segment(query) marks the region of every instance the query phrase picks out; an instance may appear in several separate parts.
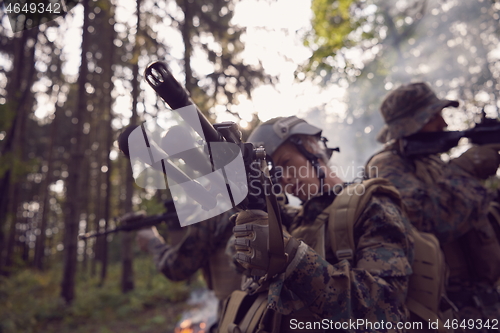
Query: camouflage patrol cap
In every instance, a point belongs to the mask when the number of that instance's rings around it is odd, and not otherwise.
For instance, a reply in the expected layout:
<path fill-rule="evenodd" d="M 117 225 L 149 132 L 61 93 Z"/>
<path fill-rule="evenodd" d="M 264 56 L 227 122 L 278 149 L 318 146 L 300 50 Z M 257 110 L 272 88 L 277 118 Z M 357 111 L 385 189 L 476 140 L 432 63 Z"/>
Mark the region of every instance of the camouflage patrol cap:
<path fill-rule="evenodd" d="M 322 131 L 320 128 L 310 125 L 306 121 L 295 116 L 288 117 L 279 117 L 271 119 L 260 125 L 251 133 L 247 141 L 258 147 L 262 145 L 265 149 L 267 154 L 272 155 L 278 147 L 282 144 L 289 138 L 294 135 L 301 134 L 307 135 L 320 136 Z"/>
<path fill-rule="evenodd" d="M 427 83 L 420 82 L 403 85 L 394 90 L 387 95 L 381 105 L 380 110 L 386 124 L 382 130 L 377 136 L 377 140 L 382 143 L 408 136 L 418 132 L 427 124 L 432 117 L 440 112 L 443 108 L 451 106 L 458 107 L 459 103 L 458 101 L 439 99 Z"/>

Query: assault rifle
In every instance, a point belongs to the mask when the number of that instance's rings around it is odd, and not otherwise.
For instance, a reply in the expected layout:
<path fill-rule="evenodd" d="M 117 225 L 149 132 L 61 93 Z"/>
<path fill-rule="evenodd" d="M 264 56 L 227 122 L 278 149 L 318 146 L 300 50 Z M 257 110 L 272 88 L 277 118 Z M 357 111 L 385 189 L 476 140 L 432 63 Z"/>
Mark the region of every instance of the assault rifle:
<path fill-rule="evenodd" d="M 210 171 L 221 170 L 228 193 L 241 193 L 242 184 L 233 184 L 232 180 L 241 178 L 227 176 L 224 161 L 232 161 L 237 153 L 241 153 L 245 170 L 231 170 L 236 173 L 246 172 L 243 188 L 249 193 L 238 204 L 230 194 L 233 206 L 242 210 L 251 209 L 259 209 L 267 211 L 269 216 L 269 239 L 273 239 L 268 244 L 270 259 L 270 269 L 269 276 L 274 276 L 286 260 L 283 237 L 280 209 L 272 188 L 273 184 L 267 168 L 266 154 L 264 148 L 254 146 L 250 143 L 242 143 L 242 135 L 236 123 L 226 122 L 212 125 L 193 102 L 184 88 L 172 75 L 167 65 L 161 62 L 155 62 L 147 67 L 145 71 L 145 79 L 158 95 L 190 125 L 204 140 L 208 146 L 209 151 L 219 143 L 230 143 L 237 147 L 236 151 L 229 145 L 222 145 L 228 149 L 217 150 L 217 156 L 211 155 Z M 212 193 L 212 187 L 206 188 L 194 180 L 171 163 L 167 151 L 170 147 L 160 147 L 146 137 L 147 128 L 141 124 L 145 140 L 148 153 L 142 156 L 143 162 L 170 177 L 178 184 L 193 183 L 193 188 L 186 190 L 187 195 L 193 200 L 199 203 L 203 209 L 207 210 L 217 206 L 217 195 Z M 120 150 L 129 157 L 129 145 L 134 143 L 127 137 L 122 137 L 119 141 Z M 183 111 L 184 107 L 194 107 L 196 111 L 195 118 L 199 118 L 199 125 L 194 124 L 191 114 Z M 189 161 L 189 156 L 185 156 L 184 163 L 195 170 L 197 166 Z M 155 161 L 161 156 L 161 163 Z M 217 184 L 212 184 L 217 188 Z"/>
<path fill-rule="evenodd" d="M 190 98 L 188 93 L 184 88 L 173 76 L 170 72 L 166 64 L 159 62 L 155 62 L 147 67 L 145 74 L 145 79 L 161 98 L 174 110 L 178 110 L 188 106 L 194 107 L 202 128 L 194 128 L 205 140 L 208 144 L 220 142 L 226 142 L 235 144 L 241 152 L 248 182 L 258 179 L 262 187 L 272 186 L 272 182 L 265 171 L 267 166 L 265 150 L 250 143 L 244 143 L 242 140 L 242 135 L 237 124 L 233 122 L 225 122 L 212 125 Z M 270 189 L 258 188 L 255 186 L 249 186 L 246 198 L 236 206 L 241 209 L 267 209 L 266 193 L 271 193 Z M 218 152 L 218 160 L 230 161 L 236 152 L 229 148 Z M 212 155 L 213 161 L 213 169 L 218 169 L 217 160 Z M 230 177 L 226 177 L 225 180 L 229 189 L 230 183 Z M 181 117 L 185 116 L 182 111 L 178 112 Z M 220 156 L 225 154 L 229 156 Z M 193 121 L 189 118 L 189 122 Z"/>
<path fill-rule="evenodd" d="M 167 224 L 169 227 L 176 228 L 180 228 L 180 227 L 175 207 L 172 200 L 167 200 L 164 204 L 166 211 L 166 213 L 148 216 L 139 215 L 128 218 L 121 220 L 121 223 L 114 228 L 108 230 L 95 232 L 91 232 L 79 235 L 79 239 L 83 240 L 94 237 L 115 233 L 122 231 L 128 232 L 131 231 L 135 231 L 144 228 L 155 226 L 163 222 Z"/>
<path fill-rule="evenodd" d="M 400 150 L 404 156 L 424 155 L 442 153 L 447 151 L 456 146 L 461 138 L 468 138 L 470 143 L 479 145 L 495 143 L 500 143 L 500 121 L 497 119 L 487 118 L 483 110 L 480 122 L 475 124 L 473 128 L 462 131 L 425 132 L 420 132 L 404 138 L 400 140 Z"/>

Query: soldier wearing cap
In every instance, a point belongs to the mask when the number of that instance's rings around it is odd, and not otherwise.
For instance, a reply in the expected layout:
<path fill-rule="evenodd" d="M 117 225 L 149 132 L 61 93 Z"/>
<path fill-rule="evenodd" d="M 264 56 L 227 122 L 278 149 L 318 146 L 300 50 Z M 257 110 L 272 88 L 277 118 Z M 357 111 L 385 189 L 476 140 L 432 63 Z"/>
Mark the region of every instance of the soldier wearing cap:
<path fill-rule="evenodd" d="M 340 257 L 331 250 L 329 236 L 325 231 L 328 221 L 327 209 L 346 184 L 326 166 L 333 150 L 326 148 L 326 139 L 321 137 L 321 130 L 296 117 L 273 118 L 254 130 L 248 140 L 256 146 L 263 146 L 273 162 L 273 168 L 279 175 L 281 189 L 303 200 L 302 208 L 287 227 L 290 234 L 285 233 L 285 249 L 288 259 L 282 273 L 269 281 L 268 307 L 283 315 L 279 332 L 317 332 L 332 331 L 333 327 L 308 328 L 304 323 L 319 323 L 323 318 L 328 323 L 346 323 L 364 320 L 375 324 L 390 323 L 391 329 L 385 329 L 361 326 L 346 328 L 351 331 L 362 332 L 382 331 L 387 332 L 404 332 L 396 327 L 396 323 L 406 321 L 408 313 L 405 306 L 408 278 L 412 271 L 413 242 L 408 230 L 409 222 L 402 214 L 400 206 L 390 196 L 375 194 L 371 196 L 353 227 L 356 250 L 347 258 Z M 254 231 L 250 241 L 248 232 L 242 232 L 235 228 L 236 261 L 249 272 L 266 272 L 268 263 L 266 257 L 267 235 L 260 232 L 261 224 L 267 225 L 267 214 L 261 211 L 243 211 L 236 219 L 236 226 L 244 225 Z"/>
<path fill-rule="evenodd" d="M 491 195 L 483 185 L 480 180 L 495 174 L 500 162 L 499 153 L 500 145 L 473 146 L 459 157 L 445 163 L 436 155 L 425 155 L 405 156 L 401 145 L 405 137 L 420 132 L 442 132 L 447 126 L 442 116 L 442 109 L 446 107 L 458 107 L 458 101 L 439 99 L 426 83 L 411 83 L 397 88 L 386 96 L 380 109 L 386 124 L 378 137 L 379 142 L 385 143 L 384 149 L 369 160 L 366 169 L 369 177 L 381 177 L 389 180 L 399 189 L 411 223 L 421 231 L 433 233 L 439 239 L 450 271 L 447 290 L 448 296 L 458 308 L 463 319 L 474 319 L 476 324 L 468 328 L 478 331 L 485 330 L 480 323 L 485 323 L 487 319 L 500 319 L 500 299 L 498 291 L 500 280 L 500 246 L 487 217 L 488 207 L 492 199 Z"/>

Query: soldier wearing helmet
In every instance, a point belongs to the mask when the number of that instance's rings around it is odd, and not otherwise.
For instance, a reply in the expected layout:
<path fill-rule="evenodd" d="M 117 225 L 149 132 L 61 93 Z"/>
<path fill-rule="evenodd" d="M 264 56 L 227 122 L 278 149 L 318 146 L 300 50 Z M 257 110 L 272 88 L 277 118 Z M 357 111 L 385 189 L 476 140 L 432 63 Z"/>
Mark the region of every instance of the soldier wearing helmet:
<path fill-rule="evenodd" d="M 406 137 L 419 132 L 442 132 L 447 126 L 441 114 L 444 107 L 458 107 L 459 101 L 439 99 L 427 83 L 411 83 L 399 87 L 387 95 L 382 104 L 380 110 L 386 124 L 377 139 L 386 145 L 383 150 L 372 157 L 367 164 L 366 170 L 370 177 L 381 177 L 389 180 L 399 189 L 411 223 L 421 231 L 433 233 L 440 241 L 450 272 L 447 290 L 448 296 L 458 307 L 463 318 L 477 320 L 478 324 L 471 328 L 479 332 L 484 329 L 478 322 L 500 318 L 500 300 L 498 289 L 500 282 L 500 247 L 494 231 L 487 217 L 488 210 L 492 197 L 480 180 L 495 174 L 500 162 L 499 150 L 500 145 L 473 146 L 462 155 L 445 164 L 438 155 L 426 155 L 406 156 L 402 150 L 402 140 Z"/>
<path fill-rule="evenodd" d="M 393 328 L 380 331 L 395 332 L 404 332 L 396 327 L 396 323 L 407 320 L 405 300 L 413 253 L 413 244 L 408 232 L 409 221 L 405 218 L 398 203 L 389 195 L 375 194 L 369 198 L 353 228 L 356 250 L 345 256 L 333 252 L 329 246 L 331 241 L 326 231 L 329 221 L 328 209 L 340 191 L 347 185 L 326 166 L 333 150 L 327 148 L 320 129 L 295 116 L 276 118 L 265 122 L 253 131 L 248 140 L 256 146 L 263 146 L 273 162 L 273 169 L 283 190 L 300 198 L 303 203 L 301 211 L 294 217 L 285 234 L 285 250 L 288 259 L 282 273 L 268 280 L 268 307 L 282 315 L 280 327 L 271 331 L 288 332 L 319 332 L 330 331 L 334 328 L 327 325 L 310 327 L 306 323 L 343 323 L 365 320 L 374 323 L 390 323 Z M 234 258 L 247 272 L 259 270 L 264 272 L 268 269 L 259 254 L 266 255 L 266 234 L 256 231 L 255 224 L 266 225 L 268 216 L 262 211 L 244 211 L 236 219 L 236 226 L 246 225 L 246 230 L 254 229 L 255 233 L 241 232 L 235 227 L 235 247 L 237 252 Z M 374 328 L 358 326 L 355 330 L 369 332 Z M 257 238 L 265 238 L 260 243 Z"/>

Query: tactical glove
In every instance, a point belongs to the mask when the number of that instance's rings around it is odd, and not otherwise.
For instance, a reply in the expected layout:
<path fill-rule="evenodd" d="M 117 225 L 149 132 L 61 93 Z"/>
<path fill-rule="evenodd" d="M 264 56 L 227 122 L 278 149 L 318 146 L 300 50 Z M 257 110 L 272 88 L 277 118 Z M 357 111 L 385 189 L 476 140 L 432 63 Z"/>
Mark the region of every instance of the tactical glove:
<path fill-rule="evenodd" d="M 488 145 L 473 146 L 460 156 L 452 160 L 452 163 L 454 163 L 464 170 L 470 173 L 474 176 L 481 179 L 485 179 L 495 174 L 500 164 L 500 156 L 498 152 L 500 149 L 500 144 L 486 144 Z"/>
<path fill-rule="evenodd" d="M 233 259 L 240 264 L 245 270 L 245 274 L 251 276 L 256 276 L 261 277 L 266 275 L 269 269 L 270 261 L 268 249 L 269 230 L 268 223 L 268 215 L 264 211 L 256 210 L 248 210 L 239 213 L 235 220 L 236 225 L 233 229 L 235 239 L 234 243 L 236 252 Z M 300 242 L 289 235 L 288 233 L 284 232 L 284 240 L 285 252 L 288 258 L 287 265 L 294 257 Z M 283 271 L 286 269 L 286 265 L 280 269 Z"/>

